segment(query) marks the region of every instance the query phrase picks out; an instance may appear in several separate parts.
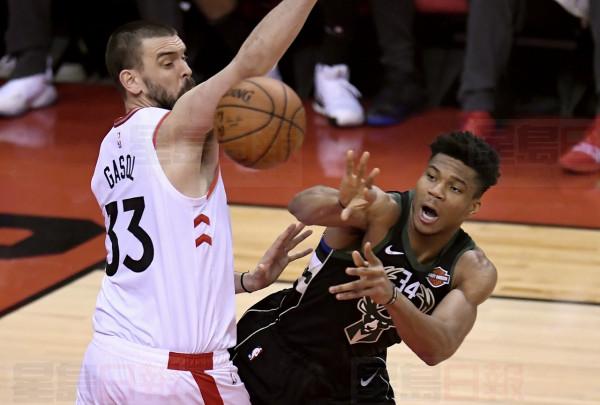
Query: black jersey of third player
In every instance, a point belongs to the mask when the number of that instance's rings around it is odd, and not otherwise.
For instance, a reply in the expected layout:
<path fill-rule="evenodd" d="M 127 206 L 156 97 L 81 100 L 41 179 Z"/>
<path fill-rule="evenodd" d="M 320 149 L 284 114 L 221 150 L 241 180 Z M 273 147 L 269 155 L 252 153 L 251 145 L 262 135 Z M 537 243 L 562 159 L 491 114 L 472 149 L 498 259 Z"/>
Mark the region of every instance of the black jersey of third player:
<path fill-rule="evenodd" d="M 339 301 L 328 291 L 328 287 L 357 279 L 346 274 L 344 269 L 354 266 L 349 253 L 330 249 L 322 239 L 311 260 L 310 264 L 288 292 L 280 305 L 277 329 L 282 337 L 309 358 L 322 364 L 341 366 L 355 356 L 369 356 L 379 354 L 388 347 L 400 341 L 391 318 L 383 306 L 375 304 L 369 297 L 348 301 Z M 413 192 L 390 193 L 401 208 L 401 217 L 388 233 L 383 241 L 374 247 L 374 252 L 382 262 L 390 279 L 411 302 L 424 313 L 431 314 L 437 305 L 451 289 L 454 265 L 463 252 L 475 246 L 468 234 L 459 229 L 434 262 L 427 264 L 419 263 L 409 245 L 407 229 Z"/>

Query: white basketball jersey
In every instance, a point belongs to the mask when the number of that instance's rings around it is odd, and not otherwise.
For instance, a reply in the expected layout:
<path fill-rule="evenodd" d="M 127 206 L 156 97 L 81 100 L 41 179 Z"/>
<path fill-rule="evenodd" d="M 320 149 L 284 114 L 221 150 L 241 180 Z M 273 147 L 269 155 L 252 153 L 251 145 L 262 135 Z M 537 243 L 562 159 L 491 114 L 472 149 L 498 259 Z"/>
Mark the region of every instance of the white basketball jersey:
<path fill-rule="evenodd" d="M 191 198 L 183 195 L 172 186 L 161 167 L 154 147 L 153 136 L 168 110 L 156 108 L 143 108 L 131 112 L 125 117 L 117 121 L 103 140 L 92 181 L 92 189 L 104 215 L 106 230 L 107 266 L 93 319 L 94 328 L 98 333 L 117 336 L 135 343 L 182 353 L 207 353 L 235 346 L 235 314 L 233 256 L 229 213 L 224 186 L 218 171 L 207 195 L 201 198 Z M 176 159 L 178 156 L 160 156 L 161 159 Z"/>

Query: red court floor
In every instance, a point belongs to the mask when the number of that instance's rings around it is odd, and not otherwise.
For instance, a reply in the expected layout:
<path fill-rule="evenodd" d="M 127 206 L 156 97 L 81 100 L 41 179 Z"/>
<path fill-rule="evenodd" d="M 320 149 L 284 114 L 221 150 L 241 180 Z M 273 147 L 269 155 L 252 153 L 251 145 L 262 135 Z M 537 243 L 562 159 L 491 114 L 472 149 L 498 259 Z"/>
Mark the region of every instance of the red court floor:
<path fill-rule="evenodd" d="M 104 256 L 103 221 L 90 189 L 90 181 L 100 142 L 115 118 L 123 114 L 119 95 L 109 86 L 63 85 L 59 87 L 60 101 L 53 107 L 33 112 L 19 118 L 0 120 L 0 315 L 53 286 L 59 285 L 103 260 Z M 358 151 L 369 150 L 372 154 L 372 164 L 382 168 L 378 183 L 382 188 L 403 190 L 412 186 L 423 168 L 428 156 L 428 144 L 440 132 L 452 130 L 456 125 L 456 111 L 452 109 L 435 109 L 414 117 L 401 125 L 384 129 L 365 128 L 334 129 L 308 107 L 308 129 L 304 147 L 286 165 L 264 171 L 245 170 L 223 157 L 222 167 L 230 203 L 285 206 L 293 194 L 305 187 L 316 184 L 337 185 L 343 170 L 345 151 L 350 148 Z M 540 224 L 600 229 L 600 175 L 576 176 L 563 173 L 555 162 L 558 156 L 581 137 L 588 120 L 541 119 L 512 120 L 492 139 L 503 159 L 501 183 L 484 196 L 483 207 L 475 220 Z"/>

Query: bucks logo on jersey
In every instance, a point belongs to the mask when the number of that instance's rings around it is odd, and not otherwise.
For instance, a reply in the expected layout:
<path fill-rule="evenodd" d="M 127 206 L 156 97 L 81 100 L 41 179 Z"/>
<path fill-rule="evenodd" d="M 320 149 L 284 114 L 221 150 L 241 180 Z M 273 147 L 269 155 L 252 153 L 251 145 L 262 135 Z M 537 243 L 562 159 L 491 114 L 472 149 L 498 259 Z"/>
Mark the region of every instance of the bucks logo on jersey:
<path fill-rule="evenodd" d="M 376 304 L 368 297 L 364 297 L 357 301 L 357 308 L 362 315 L 361 319 L 345 328 L 345 334 L 350 344 L 367 343 L 376 343 L 384 331 L 394 327 L 393 321 L 383 305 Z M 413 280 L 413 273 L 403 268 L 390 267 L 384 267 L 388 277 L 408 299 L 412 301 L 421 312 L 427 313 L 435 307 L 435 297 L 429 287 L 417 280 Z"/>

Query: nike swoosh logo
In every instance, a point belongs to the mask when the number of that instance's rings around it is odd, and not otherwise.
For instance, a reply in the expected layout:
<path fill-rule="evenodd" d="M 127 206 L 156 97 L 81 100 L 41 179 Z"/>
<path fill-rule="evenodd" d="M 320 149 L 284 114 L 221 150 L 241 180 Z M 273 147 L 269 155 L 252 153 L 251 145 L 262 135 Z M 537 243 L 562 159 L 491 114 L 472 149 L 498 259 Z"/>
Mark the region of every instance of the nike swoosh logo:
<path fill-rule="evenodd" d="M 371 382 L 376 376 L 378 373 L 378 369 L 377 371 L 367 379 L 366 380 L 361 378 L 360 381 L 361 386 L 364 387 L 368 386 Z"/>
<path fill-rule="evenodd" d="M 391 255 L 404 255 L 404 252 L 396 251 L 392 250 L 392 245 L 390 245 L 386 247 L 385 252 L 386 254 Z"/>

